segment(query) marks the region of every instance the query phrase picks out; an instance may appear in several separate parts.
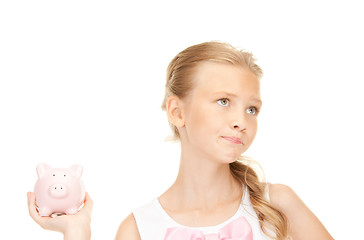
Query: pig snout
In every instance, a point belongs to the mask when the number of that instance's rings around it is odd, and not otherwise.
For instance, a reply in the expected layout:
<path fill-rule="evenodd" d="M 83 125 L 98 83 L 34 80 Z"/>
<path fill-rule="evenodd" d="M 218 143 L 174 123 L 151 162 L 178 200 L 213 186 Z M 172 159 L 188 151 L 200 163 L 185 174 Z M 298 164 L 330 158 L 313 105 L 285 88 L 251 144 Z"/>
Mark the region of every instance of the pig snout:
<path fill-rule="evenodd" d="M 68 191 L 66 186 L 63 184 L 55 184 L 51 186 L 49 190 L 50 191 L 50 195 L 53 197 L 58 198 L 62 198 L 68 195 Z"/>

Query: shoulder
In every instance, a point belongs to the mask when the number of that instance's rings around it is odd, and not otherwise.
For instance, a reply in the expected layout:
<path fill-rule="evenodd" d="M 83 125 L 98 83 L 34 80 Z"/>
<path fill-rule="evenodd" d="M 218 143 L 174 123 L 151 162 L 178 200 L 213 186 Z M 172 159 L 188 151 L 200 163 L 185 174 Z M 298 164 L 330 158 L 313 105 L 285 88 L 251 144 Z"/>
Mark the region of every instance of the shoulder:
<path fill-rule="evenodd" d="M 272 206 L 276 208 L 283 213 L 286 217 L 289 224 L 289 234 L 295 239 L 307 239 L 314 240 L 318 239 L 323 240 L 329 240 L 333 239 L 322 223 L 320 221 L 293 190 L 293 189 L 286 185 L 280 184 L 270 184 L 269 191 L 270 202 Z"/>
<path fill-rule="evenodd" d="M 122 240 L 126 239 L 131 240 L 139 240 L 141 239 L 139 234 L 136 222 L 134 217 L 133 214 L 131 214 L 123 220 L 119 227 L 115 240 Z"/>
<path fill-rule="evenodd" d="M 292 188 L 286 185 L 282 184 L 270 184 L 269 194 L 270 202 L 273 206 L 283 213 L 289 218 L 291 214 L 297 216 L 297 214 L 301 213 L 302 214 L 306 214 L 310 211 L 309 209 L 295 192 Z"/>
<path fill-rule="evenodd" d="M 281 208 L 290 208 L 294 206 L 296 204 L 300 203 L 301 201 L 297 194 L 293 191 L 293 189 L 286 185 L 282 184 L 269 184 L 269 195 L 270 203 L 274 206 L 281 210 L 284 210 Z"/>

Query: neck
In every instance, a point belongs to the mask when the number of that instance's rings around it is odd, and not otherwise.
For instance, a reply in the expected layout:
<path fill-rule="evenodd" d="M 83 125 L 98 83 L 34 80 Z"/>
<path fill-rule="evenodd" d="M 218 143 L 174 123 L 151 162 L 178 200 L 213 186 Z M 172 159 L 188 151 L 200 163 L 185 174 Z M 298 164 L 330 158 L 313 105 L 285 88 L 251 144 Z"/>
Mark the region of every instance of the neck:
<path fill-rule="evenodd" d="M 170 189 L 174 192 L 174 196 L 178 196 L 178 201 L 181 203 L 185 203 L 190 208 L 210 209 L 220 203 L 230 201 L 237 198 L 241 198 L 242 190 L 242 186 L 232 175 L 230 171 L 229 164 L 225 163 L 220 163 L 211 159 L 204 155 L 204 154 L 192 151 L 184 151 L 183 146 L 182 147 L 180 165 L 178 175 L 175 182 Z"/>

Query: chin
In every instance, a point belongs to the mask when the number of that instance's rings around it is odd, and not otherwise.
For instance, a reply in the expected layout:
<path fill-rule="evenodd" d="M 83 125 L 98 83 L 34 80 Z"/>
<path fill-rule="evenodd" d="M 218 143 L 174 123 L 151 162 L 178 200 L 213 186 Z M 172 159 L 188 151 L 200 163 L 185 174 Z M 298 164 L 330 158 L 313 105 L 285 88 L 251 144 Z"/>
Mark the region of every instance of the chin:
<path fill-rule="evenodd" d="M 241 155 L 240 154 L 238 155 L 234 154 L 234 155 L 227 156 L 220 158 L 220 162 L 221 160 L 222 162 L 227 164 L 228 162 L 229 164 L 234 162 L 238 160 L 239 159 Z"/>

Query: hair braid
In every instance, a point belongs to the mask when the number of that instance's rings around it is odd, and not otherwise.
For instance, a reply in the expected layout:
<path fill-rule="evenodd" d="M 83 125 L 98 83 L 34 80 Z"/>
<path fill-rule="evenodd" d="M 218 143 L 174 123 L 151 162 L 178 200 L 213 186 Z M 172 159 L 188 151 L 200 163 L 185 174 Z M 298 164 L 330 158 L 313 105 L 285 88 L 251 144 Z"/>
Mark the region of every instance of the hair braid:
<path fill-rule="evenodd" d="M 250 200 L 259 220 L 261 228 L 264 233 L 272 238 L 279 240 L 283 240 L 287 238 L 287 221 L 285 215 L 281 212 L 275 208 L 264 198 L 265 190 L 267 183 L 260 181 L 258 176 L 256 172 L 249 166 L 239 161 L 234 161 L 236 162 L 230 163 L 230 169 L 233 176 L 243 184 L 246 185 L 250 196 Z M 268 229 L 276 233 L 276 236 L 274 236 L 266 230 Z"/>

